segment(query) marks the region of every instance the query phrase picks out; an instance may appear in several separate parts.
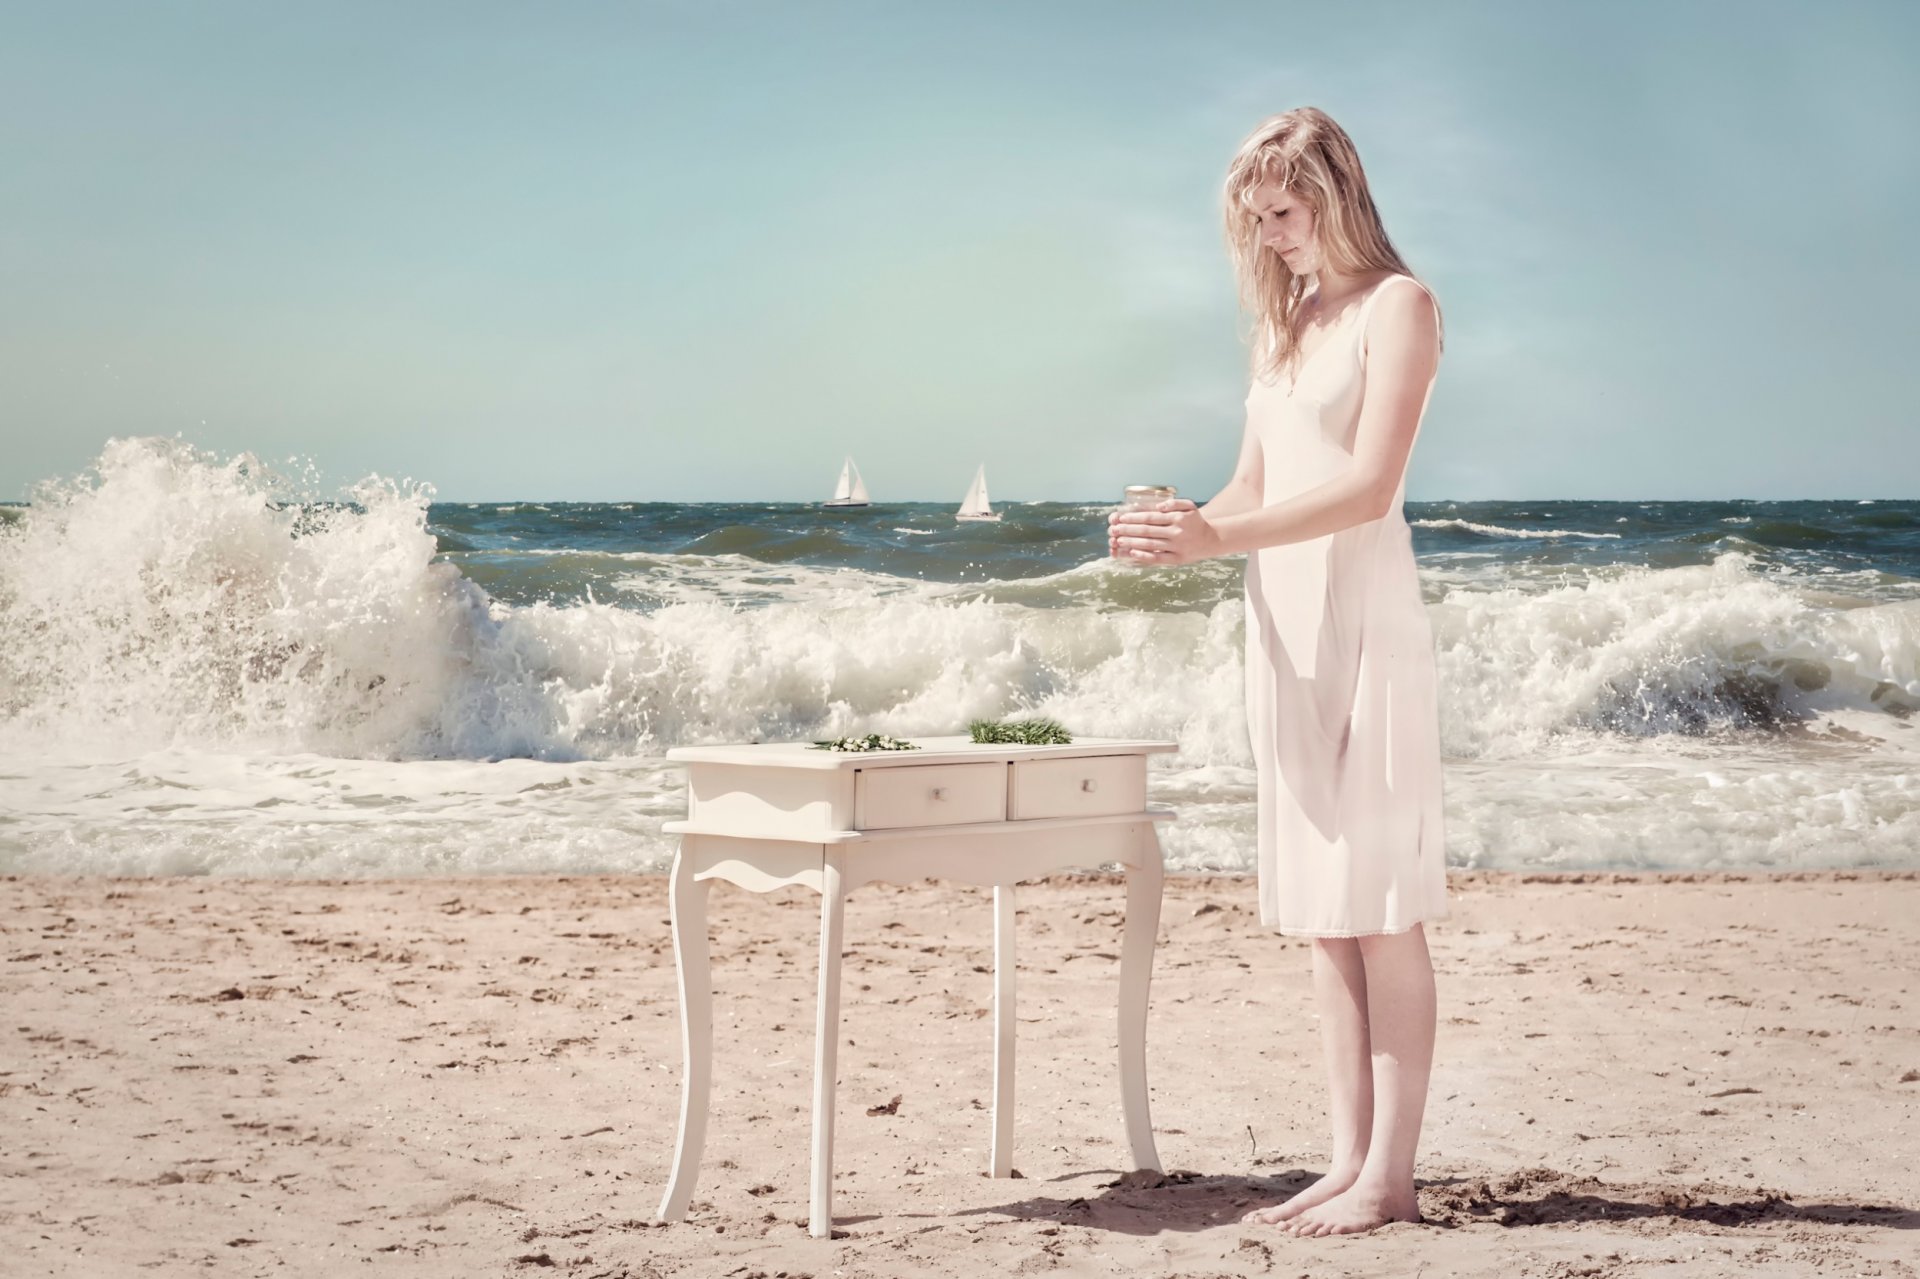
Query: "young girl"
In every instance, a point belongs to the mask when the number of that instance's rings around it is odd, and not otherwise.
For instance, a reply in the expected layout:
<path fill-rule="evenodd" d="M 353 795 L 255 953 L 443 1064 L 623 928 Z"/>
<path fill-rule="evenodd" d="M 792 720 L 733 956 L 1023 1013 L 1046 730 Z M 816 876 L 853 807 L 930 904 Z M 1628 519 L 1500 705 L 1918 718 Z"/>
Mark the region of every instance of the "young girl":
<path fill-rule="evenodd" d="M 1250 1212 L 1242 1219 L 1305 1235 L 1357 1232 L 1419 1218 L 1413 1174 L 1433 1052 L 1436 991 L 1422 924 L 1448 915 L 1434 652 L 1403 509 L 1405 469 L 1431 393 L 1443 340 L 1438 306 L 1389 242 L 1351 139 L 1324 111 L 1303 107 L 1266 120 L 1241 145 L 1225 180 L 1225 225 L 1244 305 L 1253 314 L 1254 364 L 1243 443 L 1232 479 L 1204 508 L 1182 500 L 1110 517 L 1111 554 L 1145 564 L 1177 564 L 1246 552 L 1246 699 L 1258 787 L 1257 858 L 1261 923 L 1287 935 L 1309 937 L 1330 1089 L 1333 1142 L 1328 1175 L 1284 1202 Z"/>

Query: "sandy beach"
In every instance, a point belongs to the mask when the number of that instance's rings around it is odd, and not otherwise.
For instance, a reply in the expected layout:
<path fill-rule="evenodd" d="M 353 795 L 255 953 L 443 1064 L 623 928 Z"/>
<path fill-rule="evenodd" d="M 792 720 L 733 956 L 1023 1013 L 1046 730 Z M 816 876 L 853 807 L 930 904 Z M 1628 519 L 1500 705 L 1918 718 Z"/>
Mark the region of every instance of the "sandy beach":
<path fill-rule="evenodd" d="M 1920 1272 L 1920 1028 L 1912 958 L 1920 938 L 1920 874 L 1848 871 L 1804 874 L 1454 875 L 1454 917 L 1431 930 L 1441 998 L 1437 1062 L 1419 1171 L 1424 1222 L 1341 1239 L 1298 1240 L 1236 1221 L 1324 1170 L 1323 1082 L 1304 943 L 1260 930 L 1249 879 L 1183 876 L 1168 879 L 1147 1051 L 1163 1176 L 1125 1175 L 1111 1015 L 1122 895 L 1117 880 L 1065 876 L 1021 888 L 1018 1179 L 985 1178 L 990 1092 L 990 894 L 961 885 L 868 886 L 848 902 L 834 1240 L 805 1233 L 816 900 L 797 890 L 757 897 L 720 884 L 712 896 L 717 1061 L 707 1158 L 688 1220 L 652 1225 L 674 1139 L 681 1049 L 663 878 L 600 876 L 339 880 L 17 877 L 1 880 L 0 1209 L 11 1275 L 317 1274 L 846 1277 L 1017 1273 L 1319 1276 L 1912 1275 Z"/>

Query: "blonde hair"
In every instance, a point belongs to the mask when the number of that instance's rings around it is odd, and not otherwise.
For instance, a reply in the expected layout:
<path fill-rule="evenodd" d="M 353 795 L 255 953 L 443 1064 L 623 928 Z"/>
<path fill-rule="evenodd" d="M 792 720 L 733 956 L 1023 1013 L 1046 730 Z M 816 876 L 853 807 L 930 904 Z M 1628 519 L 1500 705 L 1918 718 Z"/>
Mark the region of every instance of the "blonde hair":
<path fill-rule="evenodd" d="M 1270 181 L 1298 195 L 1315 213 L 1315 231 L 1325 265 L 1345 275 L 1380 270 L 1413 276 L 1388 236 L 1370 192 L 1360 158 L 1348 134 L 1325 112 L 1313 107 L 1299 107 L 1266 119 L 1245 138 L 1229 166 L 1223 193 L 1225 232 L 1243 306 L 1253 316 L 1248 335 L 1254 345 L 1254 372 L 1276 378 L 1299 348 L 1298 315 L 1306 286 L 1277 253 L 1261 250 L 1258 215 L 1252 204 L 1254 188 Z"/>

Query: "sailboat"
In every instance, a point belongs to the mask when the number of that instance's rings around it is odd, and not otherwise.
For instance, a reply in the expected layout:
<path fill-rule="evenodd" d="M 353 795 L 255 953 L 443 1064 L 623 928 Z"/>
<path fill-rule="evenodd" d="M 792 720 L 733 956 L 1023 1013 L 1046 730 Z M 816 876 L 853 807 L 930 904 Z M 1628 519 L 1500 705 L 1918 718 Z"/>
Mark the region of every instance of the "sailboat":
<path fill-rule="evenodd" d="M 1002 516 L 990 509 L 983 463 L 981 464 L 956 515 L 956 520 L 969 521 L 998 521 Z"/>
<path fill-rule="evenodd" d="M 822 504 L 828 507 L 863 507 L 872 505 L 863 479 L 849 454 L 844 462 L 832 497 Z"/>

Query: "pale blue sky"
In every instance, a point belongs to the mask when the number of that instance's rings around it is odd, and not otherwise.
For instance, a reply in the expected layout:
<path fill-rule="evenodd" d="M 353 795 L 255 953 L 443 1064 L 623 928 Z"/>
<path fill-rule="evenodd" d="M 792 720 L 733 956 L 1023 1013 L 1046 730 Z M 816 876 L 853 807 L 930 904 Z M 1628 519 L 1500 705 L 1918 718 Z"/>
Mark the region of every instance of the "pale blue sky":
<path fill-rule="evenodd" d="M 843 453 L 854 453 L 877 499 L 957 500 L 982 460 L 997 499 L 1112 498 L 1123 483 L 1170 482 L 1202 498 L 1224 481 L 1241 435 L 1245 366 L 1216 209 L 1224 162 L 1254 122 L 1290 105 L 1321 105 L 1355 136 L 1391 234 L 1446 307 L 1450 345 L 1408 482 L 1410 499 L 1916 497 L 1920 457 L 1915 411 L 1920 5 L 1715 4 L 650 4 L 48 3 L 0 9 L 0 499 L 86 466 L 109 435 L 179 433 L 210 450 L 311 459 L 334 482 L 373 472 L 432 480 L 444 499 L 804 500 L 826 496 Z"/>

